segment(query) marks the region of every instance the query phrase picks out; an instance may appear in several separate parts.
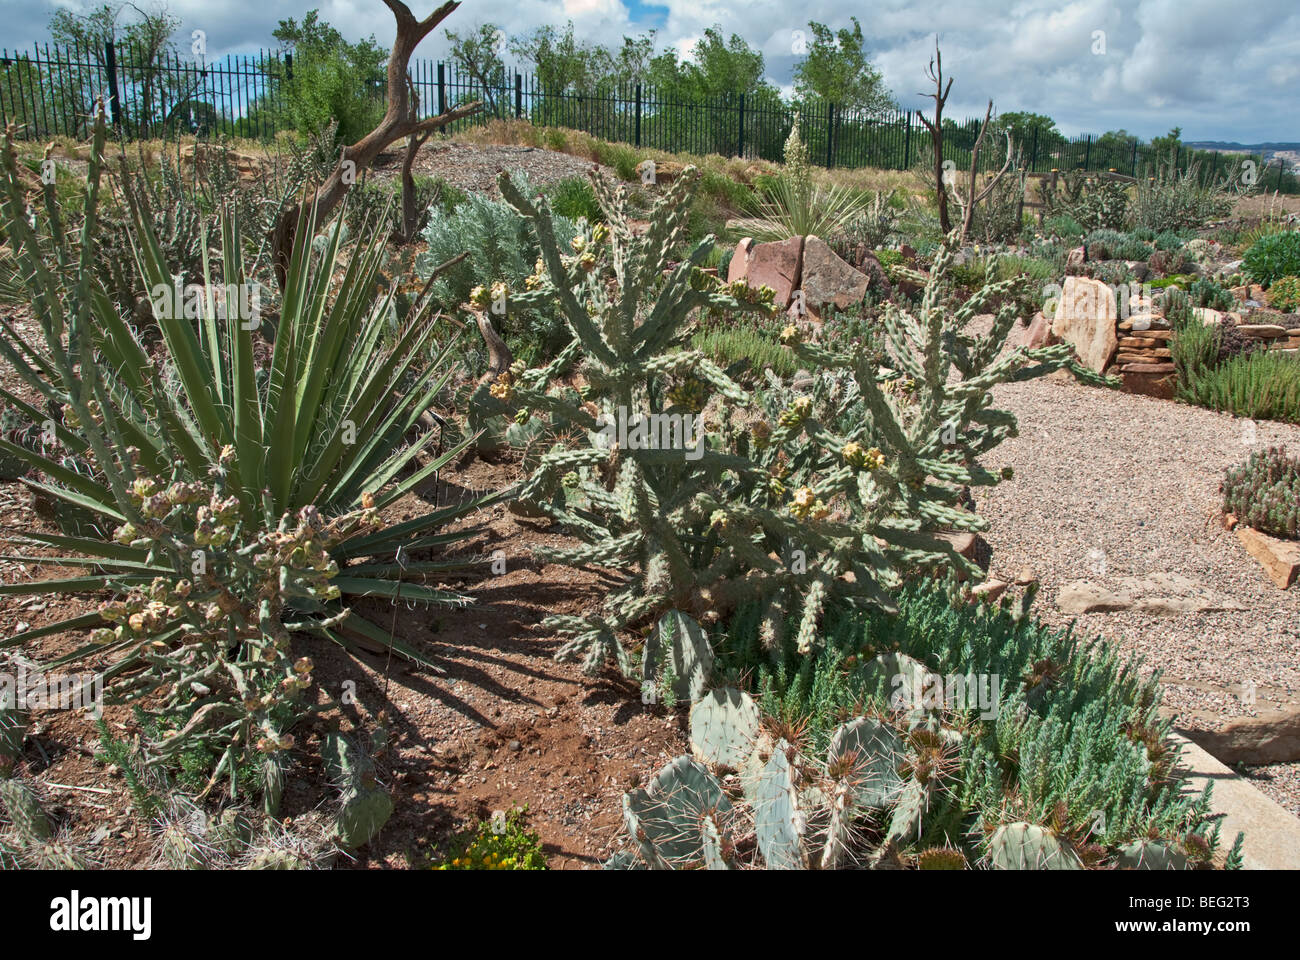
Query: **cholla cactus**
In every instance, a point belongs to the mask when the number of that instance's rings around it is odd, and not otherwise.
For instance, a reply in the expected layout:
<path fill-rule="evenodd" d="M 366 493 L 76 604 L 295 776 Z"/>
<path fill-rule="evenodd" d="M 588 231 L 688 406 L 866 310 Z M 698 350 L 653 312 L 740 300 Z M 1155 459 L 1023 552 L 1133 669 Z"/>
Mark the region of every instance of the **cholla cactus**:
<path fill-rule="evenodd" d="M 546 206 L 526 199 L 505 175 L 499 181 L 503 196 L 536 229 L 542 253 L 539 270 L 524 292 L 511 294 L 510 310 L 554 299 L 575 338 L 547 367 L 528 371 L 518 364 L 495 383 L 492 398 L 586 432 L 586 446 L 548 452 L 517 496 L 578 532 L 588 544 L 572 550 L 547 551 L 547 558 L 577 564 L 599 564 L 632 571 L 625 585 L 608 598 L 601 615 L 589 618 L 553 617 L 547 623 L 574 637 L 560 652 L 562 659 L 582 654 L 591 672 L 610 654 L 627 670 L 630 665 L 618 635 L 623 626 L 671 607 L 703 615 L 715 606 L 709 590 L 726 577 L 744 572 L 732 552 L 718 549 L 731 537 L 710 535 L 710 518 L 728 498 L 758 479 L 746 461 L 718 451 L 705 432 L 702 401 L 712 394 L 721 404 L 720 418 L 725 422 L 730 408 L 749 405 L 750 397 L 698 350 L 676 350 L 689 315 L 700 309 L 769 313 L 772 292 L 722 286 L 697 270 L 713 243 L 706 239 L 664 279 L 669 257 L 686 232 L 688 195 L 697 173 L 689 168 L 660 200 L 643 235 L 633 234 L 625 190 L 612 191 L 596 176 L 592 181 L 607 222 L 576 238 L 566 253 L 556 240 Z M 551 386 L 556 377 L 578 358 L 587 384 L 580 396 Z"/>
<path fill-rule="evenodd" d="M 544 273 L 511 300 L 512 308 L 554 300 L 566 319 L 575 339 L 552 363 L 538 370 L 512 369 L 500 377 L 491 402 L 511 404 L 587 431 L 588 445 L 549 452 L 516 494 L 584 538 L 586 546 L 546 552 L 547 559 L 627 570 L 628 577 L 595 617 L 551 617 L 545 624 L 573 637 L 559 652 L 563 659 L 583 654 L 589 672 L 612 654 L 627 673 L 630 662 L 618 636 L 624 628 L 672 608 L 710 622 L 745 600 L 765 603 L 770 643 L 778 644 L 789 611 L 803 611 L 796 642 L 804 653 L 813 647 L 822 610 L 833 597 L 893 609 L 889 593 L 904 569 L 948 565 L 979 574 L 939 533 L 983 528 L 981 518 L 957 505 L 964 486 L 998 482 L 977 460 L 1016 428 L 1013 416 L 987 407 L 989 389 L 1000 382 L 1034 376 L 1071 364 L 1068 346 L 998 355 L 1016 316 L 1012 306 L 1000 311 L 990 336 L 977 341 L 961 331 L 989 299 L 1005 293 L 1012 282 L 988 285 L 954 314 L 942 307 L 950 248 L 939 253 L 917 318 L 891 306 L 885 319 L 899 369 L 882 372 L 864 351 L 841 356 L 802 341 L 798 327 L 787 327 L 782 338 L 816 374 L 812 396 L 779 389 L 758 400 L 766 408 L 756 423 L 750 415 L 756 401 L 697 351 L 678 349 L 685 324 L 697 309 L 770 312 L 770 293 L 721 283 L 697 270 L 712 241 L 703 241 L 664 279 L 669 255 L 682 236 L 694 171 L 688 171 L 662 197 L 643 236 L 634 235 L 623 191 L 613 192 L 596 176 L 592 181 L 608 223 L 564 252 L 555 240 L 544 203 L 537 207 L 501 177 L 502 194 L 538 231 Z M 551 383 L 575 362 L 587 384 L 577 399 Z M 696 428 L 696 446 L 681 450 L 687 422 Z M 892 381 L 911 383 L 897 400 L 887 394 Z M 770 410 L 771 394 L 784 397 L 781 410 Z M 840 385 L 833 398 L 821 389 L 828 382 Z M 674 425 L 679 448 L 663 438 Z"/>

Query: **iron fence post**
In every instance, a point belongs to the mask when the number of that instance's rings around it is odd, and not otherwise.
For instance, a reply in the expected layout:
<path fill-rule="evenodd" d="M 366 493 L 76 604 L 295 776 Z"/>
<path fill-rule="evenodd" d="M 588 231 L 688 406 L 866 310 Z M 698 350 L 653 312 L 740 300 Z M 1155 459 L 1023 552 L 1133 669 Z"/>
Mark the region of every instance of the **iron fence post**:
<path fill-rule="evenodd" d="M 111 40 L 105 42 L 105 64 L 109 89 L 111 122 L 115 128 L 120 128 L 122 123 L 120 97 L 117 76 L 115 46 Z"/>

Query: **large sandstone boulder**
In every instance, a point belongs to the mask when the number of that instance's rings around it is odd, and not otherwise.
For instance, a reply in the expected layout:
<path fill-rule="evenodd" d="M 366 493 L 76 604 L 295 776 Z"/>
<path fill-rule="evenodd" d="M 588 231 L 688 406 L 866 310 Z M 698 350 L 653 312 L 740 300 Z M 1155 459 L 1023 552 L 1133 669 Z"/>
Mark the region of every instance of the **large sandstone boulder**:
<path fill-rule="evenodd" d="M 1118 344 L 1116 329 L 1118 314 L 1115 295 L 1109 286 L 1091 278 L 1072 276 L 1066 278 L 1051 331 L 1054 336 L 1072 345 L 1082 364 L 1097 373 L 1101 373 L 1111 361 Z"/>
<path fill-rule="evenodd" d="M 871 283 L 871 278 L 841 259 L 826 242 L 813 234 L 805 238 L 800 285 L 807 307 L 817 314 L 826 304 L 832 304 L 840 311 L 862 301 Z"/>
<path fill-rule="evenodd" d="M 729 283 L 742 278 L 751 288 L 756 289 L 766 285 L 775 291 L 774 306 L 783 310 L 791 304 L 794 292 L 798 288 L 802 270 L 804 237 L 796 237 L 787 240 L 755 244 L 747 238 L 739 244 L 729 267 L 728 277 Z"/>

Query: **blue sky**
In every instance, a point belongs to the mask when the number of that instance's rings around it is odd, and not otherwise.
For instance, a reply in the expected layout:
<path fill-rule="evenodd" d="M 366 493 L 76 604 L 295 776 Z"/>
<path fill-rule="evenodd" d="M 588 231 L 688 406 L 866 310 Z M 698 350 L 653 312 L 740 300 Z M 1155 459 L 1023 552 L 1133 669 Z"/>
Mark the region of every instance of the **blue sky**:
<path fill-rule="evenodd" d="M 443 25 L 458 30 L 493 22 L 512 34 L 572 19 L 581 37 L 613 46 L 625 35 L 656 28 L 659 43 L 685 52 L 710 25 L 739 34 L 764 53 L 769 78 L 787 87 L 795 64 L 794 39 L 811 18 L 838 28 L 859 16 L 873 58 L 905 107 L 923 107 L 924 73 L 938 28 L 947 70 L 955 79 L 949 110 L 956 117 L 980 112 L 990 96 L 999 110 L 1027 110 L 1050 114 L 1067 134 L 1122 128 L 1147 138 L 1179 125 L 1187 140 L 1300 141 L 1300 5 L 1293 0 L 1018 0 L 879 0 L 869 5 L 841 0 L 659 0 L 467 0 Z M 318 7 L 323 17 L 353 39 L 373 33 L 383 43 L 393 38 L 392 16 L 379 0 L 171 0 L 168 7 L 183 19 L 182 36 L 203 28 L 214 55 L 269 46 L 278 20 Z M 48 38 L 46 23 L 57 7 L 86 8 L 81 0 L 0 0 L 0 46 L 14 50 Z M 416 56 L 438 57 L 447 50 L 442 30 L 422 44 Z M 410 0 L 418 16 L 433 9 L 436 0 Z"/>

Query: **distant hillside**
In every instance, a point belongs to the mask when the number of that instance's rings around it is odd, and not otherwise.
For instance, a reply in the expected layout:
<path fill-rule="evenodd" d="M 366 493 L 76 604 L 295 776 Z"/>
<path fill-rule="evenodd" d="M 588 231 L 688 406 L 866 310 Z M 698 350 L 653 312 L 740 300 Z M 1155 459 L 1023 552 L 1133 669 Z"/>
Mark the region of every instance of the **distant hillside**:
<path fill-rule="evenodd" d="M 1243 144 L 1235 142 L 1213 141 L 1201 141 L 1197 142 L 1185 141 L 1186 146 L 1202 150 L 1214 150 L 1234 152 L 1268 153 L 1300 151 L 1300 142 L 1274 142 L 1250 144 Z"/>

